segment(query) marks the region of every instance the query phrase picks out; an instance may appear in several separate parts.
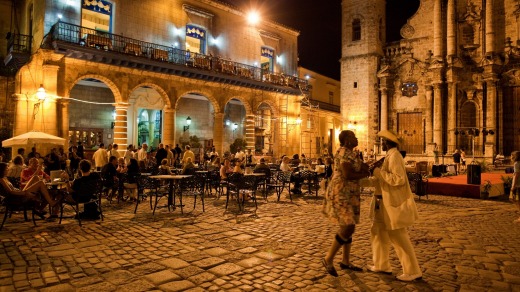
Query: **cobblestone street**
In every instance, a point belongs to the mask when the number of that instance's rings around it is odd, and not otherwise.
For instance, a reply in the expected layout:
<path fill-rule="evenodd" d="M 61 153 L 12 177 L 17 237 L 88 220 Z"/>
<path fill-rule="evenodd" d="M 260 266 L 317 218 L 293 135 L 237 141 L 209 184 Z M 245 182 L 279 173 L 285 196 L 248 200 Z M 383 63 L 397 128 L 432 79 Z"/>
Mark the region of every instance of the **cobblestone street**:
<path fill-rule="evenodd" d="M 37 221 L 37 227 L 33 227 L 32 222 L 23 222 L 23 214 L 14 214 L 0 233 L 0 291 L 27 290 L 58 291 L 141 291 L 152 290 L 175 291 L 187 290 L 192 291 L 232 290 L 241 291 L 263 290 L 274 291 L 292 290 L 311 291 L 441 291 L 520 291 L 520 226 L 511 223 L 519 215 L 510 202 L 491 200 L 487 201 L 439 196 L 416 199 L 421 218 L 409 231 L 424 275 L 423 280 L 410 283 L 396 281 L 394 276 L 401 272 L 398 260 L 392 250 L 393 276 L 366 272 L 347 272 L 339 270 L 340 254 L 335 258 L 340 277 L 328 276 L 320 262 L 332 241 L 336 227 L 320 214 L 322 199 L 310 196 L 294 198 L 293 204 L 284 196 L 279 203 L 272 195 L 267 203 L 260 199 L 256 217 L 253 213 L 254 205 L 246 205 L 246 213 L 237 215 L 236 203 L 232 202 L 225 213 L 225 198 L 207 198 L 204 214 L 200 205 L 192 212 L 193 201 L 187 200 L 183 216 L 178 209 L 169 214 L 166 208 L 159 209 L 154 218 L 147 202 L 139 206 L 137 215 L 133 214 L 134 205 L 128 202 L 109 204 L 103 201 L 105 221 L 85 221 L 82 228 L 75 219 L 64 219 L 64 223 Z M 354 264 L 364 266 L 372 264 L 369 239 L 370 223 L 368 216 L 369 195 L 363 195 L 362 222 L 357 228 L 352 249 Z"/>

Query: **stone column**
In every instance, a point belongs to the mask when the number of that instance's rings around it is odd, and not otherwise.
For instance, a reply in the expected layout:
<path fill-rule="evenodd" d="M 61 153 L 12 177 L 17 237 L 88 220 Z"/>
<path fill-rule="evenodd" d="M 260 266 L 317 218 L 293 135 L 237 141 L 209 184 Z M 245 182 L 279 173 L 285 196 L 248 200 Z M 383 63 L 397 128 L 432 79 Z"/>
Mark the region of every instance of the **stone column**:
<path fill-rule="evenodd" d="M 443 40 L 442 21 L 442 7 L 441 0 L 434 0 L 433 22 L 434 46 L 433 51 L 434 57 L 442 57 Z"/>
<path fill-rule="evenodd" d="M 455 56 L 457 52 L 456 35 L 456 7 L 455 0 L 448 0 L 447 15 L 447 55 L 450 56 Z"/>
<path fill-rule="evenodd" d="M 447 125 L 448 133 L 447 149 L 448 153 L 453 153 L 456 147 L 456 137 L 455 132 L 457 116 L 456 106 L 457 96 L 457 83 L 452 81 L 449 85 L 448 111 Z"/>
<path fill-rule="evenodd" d="M 32 116 L 30 119 L 29 110 L 29 106 L 28 97 L 24 94 L 13 94 L 13 98 L 15 103 L 14 118 L 13 122 L 14 124 L 14 130 L 13 137 L 27 132 L 32 130 L 32 123 L 33 125 Z"/>
<path fill-rule="evenodd" d="M 223 124 L 224 120 L 224 113 L 215 113 L 214 116 L 213 144 L 217 152 L 223 157 L 224 151 L 223 147 L 224 131 Z"/>
<path fill-rule="evenodd" d="M 42 117 L 41 122 L 42 131 L 54 135 L 58 135 L 59 124 L 57 119 L 58 115 L 57 103 L 56 101 L 58 84 L 58 72 L 60 67 L 55 65 L 42 65 L 43 81 L 43 85 L 46 91 L 47 97 L 41 104 L 40 113 Z"/>
<path fill-rule="evenodd" d="M 245 139 L 247 144 L 246 149 L 250 149 L 254 152 L 255 140 L 255 132 L 254 115 L 246 115 L 245 120 Z"/>
<path fill-rule="evenodd" d="M 175 109 L 167 108 L 166 107 L 163 111 L 164 115 L 163 116 L 163 130 L 162 137 L 163 135 L 162 143 L 166 145 L 171 145 L 175 148 L 175 113 L 176 113 Z"/>
<path fill-rule="evenodd" d="M 485 29 L 486 33 L 485 40 L 485 46 L 486 44 L 485 50 L 486 54 L 491 54 L 495 52 L 495 33 L 493 24 L 494 18 L 493 0 L 486 0 L 485 9 Z"/>
<path fill-rule="evenodd" d="M 388 128 L 388 89 L 386 88 L 382 88 L 380 89 L 381 93 L 381 113 L 380 130 L 387 130 Z"/>
<path fill-rule="evenodd" d="M 61 99 L 59 103 L 60 105 L 61 114 L 60 129 L 60 137 L 65 138 L 65 142 L 64 149 L 68 149 L 69 139 L 69 106 L 70 102 L 69 99 Z"/>
<path fill-rule="evenodd" d="M 436 83 L 434 85 L 433 108 L 433 142 L 437 144 L 439 151 L 444 152 L 442 137 L 442 129 L 443 131 L 442 122 L 442 83 Z"/>
<path fill-rule="evenodd" d="M 426 131 L 425 135 L 426 139 L 426 144 L 432 144 L 433 142 L 433 110 L 432 103 L 433 87 L 431 86 L 426 86 L 426 106 L 425 123 Z"/>
<path fill-rule="evenodd" d="M 115 103 L 116 116 L 114 130 L 114 144 L 118 144 L 118 152 L 123 156 L 127 148 L 128 143 L 127 138 L 127 127 L 128 129 L 127 122 L 128 124 L 127 117 L 127 112 L 129 105 L 128 103 Z"/>
<path fill-rule="evenodd" d="M 497 133 L 496 122 L 496 91 L 497 93 L 496 79 L 492 79 L 486 80 L 487 94 L 486 115 L 485 119 L 486 123 L 485 125 L 487 130 L 492 129 Z M 495 144 L 495 136 L 486 136 L 487 140 L 486 142 Z"/>

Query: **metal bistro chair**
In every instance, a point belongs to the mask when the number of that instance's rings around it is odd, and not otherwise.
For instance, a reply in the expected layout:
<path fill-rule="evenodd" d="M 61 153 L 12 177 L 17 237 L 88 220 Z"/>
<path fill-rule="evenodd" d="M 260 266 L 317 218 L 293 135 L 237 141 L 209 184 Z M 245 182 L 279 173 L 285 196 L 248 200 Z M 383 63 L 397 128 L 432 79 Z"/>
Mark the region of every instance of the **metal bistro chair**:
<path fill-rule="evenodd" d="M 198 196 L 201 199 L 203 212 L 205 212 L 204 202 L 205 188 L 205 182 L 206 174 L 197 173 L 190 177 L 180 180 L 179 191 L 180 192 L 179 196 L 181 208 L 181 213 L 183 213 L 182 197 L 193 196 L 194 202 L 193 206 L 193 210 L 195 210 L 197 199 Z"/>
<path fill-rule="evenodd" d="M 304 171 L 300 171 L 300 176 L 302 180 L 302 185 L 307 185 L 308 188 L 307 193 L 312 195 L 313 189 L 314 188 L 316 194 L 316 198 L 318 196 L 319 184 L 318 174 L 315 172 L 311 170 L 302 170 Z"/>
<path fill-rule="evenodd" d="M 278 171 L 274 172 L 274 170 L 270 179 L 268 183 L 267 184 L 267 189 L 270 190 L 274 190 L 277 196 L 277 201 L 280 201 L 281 194 L 283 190 L 284 186 L 284 175 L 282 171 Z M 289 175 L 289 181 L 290 179 L 290 173 Z M 292 196 L 291 199 L 292 201 Z"/>
<path fill-rule="evenodd" d="M 257 173 L 262 173 L 265 175 L 257 177 L 257 187 L 261 187 L 261 190 L 265 200 L 267 203 L 268 189 L 268 184 L 270 183 L 271 179 L 271 170 L 268 168 L 259 168 L 261 169 L 256 169 L 252 172 Z"/>
<path fill-rule="evenodd" d="M 101 202 L 101 198 L 104 193 L 104 188 L 102 179 L 98 179 L 95 187 L 89 190 L 81 190 L 92 196 L 90 200 L 82 202 L 79 202 L 73 199 L 72 194 L 68 193 L 64 194 L 64 197 L 61 202 L 60 207 L 60 219 L 59 224 L 61 224 L 63 217 L 63 211 L 65 206 L 69 206 L 74 210 L 76 214 L 75 218 L 78 220 L 80 227 L 82 227 L 80 212 L 80 208 L 79 205 L 83 205 L 87 204 L 92 203 L 96 204 L 98 209 L 101 220 L 104 221 L 104 216 L 102 211 Z"/>
<path fill-rule="evenodd" d="M 412 193 L 414 193 L 420 198 L 425 195 L 427 199 L 428 197 L 428 179 L 424 178 L 423 177 L 420 173 L 412 172 L 408 172 L 407 175 Z"/>
<path fill-rule="evenodd" d="M 152 198 L 155 193 L 154 194 L 156 180 L 154 180 L 148 177 L 149 176 L 140 175 L 137 179 L 137 196 L 134 214 L 136 214 L 139 204 L 144 201 L 147 197 L 150 197 L 150 209 L 151 211 L 153 207 L 152 202 Z M 161 182 L 157 182 L 158 184 Z"/>
<path fill-rule="evenodd" d="M 235 195 L 236 197 L 239 210 L 244 211 L 246 197 L 249 196 L 255 203 L 255 212 L 256 214 L 257 206 L 256 194 L 257 186 L 257 177 L 252 175 L 245 176 L 239 173 L 232 173 L 228 175 L 228 184 L 226 198 L 226 209 L 227 209 L 230 196 Z"/>
<path fill-rule="evenodd" d="M 2 222 L 0 226 L 0 230 L 2 230 L 4 224 L 7 218 L 7 217 L 11 218 L 12 213 L 16 211 L 24 211 L 24 217 L 25 221 L 28 221 L 27 210 L 32 210 L 32 219 L 34 226 L 36 226 L 35 217 L 35 213 L 36 207 L 39 203 L 36 201 L 29 200 L 27 201 L 18 201 L 15 196 L 8 196 L 6 191 L 0 184 L 0 205 L 5 207 L 4 213 L 4 217 Z"/>

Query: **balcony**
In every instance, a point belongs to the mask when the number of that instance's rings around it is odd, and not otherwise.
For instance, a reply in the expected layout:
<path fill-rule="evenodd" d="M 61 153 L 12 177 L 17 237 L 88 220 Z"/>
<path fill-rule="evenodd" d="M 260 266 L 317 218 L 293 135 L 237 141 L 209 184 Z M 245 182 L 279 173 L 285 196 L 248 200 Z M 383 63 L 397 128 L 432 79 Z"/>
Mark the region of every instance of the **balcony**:
<path fill-rule="evenodd" d="M 151 71 L 216 82 L 288 94 L 300 95 L 302 91 L 308 91 L 308 84 L 306 80 L 291 76 L 280 74 L 262 72 L 261 68 L 239 63 L 226 59 L 209 55 L 199 54 L 175 48 L 152 43 L 103 32 L 63 22 L 58 22 L 52 28 L 42 47 L 51 48 L 69 57 L 143 70 Z"/>
<path fill-rule="evenodd" d="M 324 102 L 312 99 L 309 101 L 312 106 L 313 107 L 318 108 L 321 110 L 329 111 L 331 112 L 340 113 L 340 106 L 329 103 Z M 303 106 L 307 106 L 309 105 L 302 101 L 301 104 Z"/>
<path fill-rule="evenodd" d="M 5 76 L 11 76 L 15 74 L 21 67 L 29 61 L 31 54 L 32 36 L 28 35 L 18 34 L 12 33 L 8 33 L 7 38 L 7 49 L 6 56 L 4 60 L 3 66 L 0 66 L 0 75 Z"/>

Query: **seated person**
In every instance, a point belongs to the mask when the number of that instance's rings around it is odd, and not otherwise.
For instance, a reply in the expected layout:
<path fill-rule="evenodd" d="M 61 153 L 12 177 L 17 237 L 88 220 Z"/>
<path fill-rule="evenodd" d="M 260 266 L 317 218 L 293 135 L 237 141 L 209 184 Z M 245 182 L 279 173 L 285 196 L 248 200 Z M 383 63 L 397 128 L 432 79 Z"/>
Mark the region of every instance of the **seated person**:
<path fill-rule="evenodd" d="M 31 158 L 28 163 L 28 167 L 23 170 L 21 174 L 20 181 L 20 187 L 23 189 L 33 177 L 37 177 L 39 176 L 43 178 L 45 180 L 50 180 L 50 176 L 43 171 L 43 167 L 42 166 L 39 162 L 37 158 Z"/>
<path fill-rule="evenodd" d="M 301 161 L 298 154 L 294 154 L 292 159 L 291 162 L 291 166 L 296 167 L 301 163 Z"/>
<path fill-rule="evenodd" d="M 114 156 L 110 156 L 109 161 L 106 165 L 104 165 L 101 171 L 101 175 L 104 179 L 103 184 L 104 187 L 109 188 L 112 192 L 113 195 L 118 188 L 119 184 L 119 182 L 117 168 L 117 158 Z"/>
<path fill-rule="evenodd" d="M 220 174 L 221 180 L 227 180 L 228 174 L 233 172 L 233 168 L 231 166 L 230 160 L 228 159 L 224 159 L 224 162 L 220 169 Z"/>
<path fill-rule="evenodd" d="M 125 159 L 124 157 L 120 157 L 116 160 L 118 161 L 117 167 L 116 169 L 118 173 L 125 173 L 129 170 L 128 169 L 126 165 Z"/>
<path fill-rule="evenodd" d="M 181 173 L 186 175 L 193 174 L 194 174 L 195 169 L 196 169 L 191 157 L 188 157 L 185 161 L 183 168 Z"/>
<path fill-rule="evenodd" d="M 261 158 L 258 165 L 257 163 L 256 167 L 255 165 L 254 172 L 257 173 L 265 173 L 266 177 L 269 178 L 271 173 L 271 171 L 269 167 L 265 162 L 265 159 L 263 158 Z"/>
<path fill-rule="evenodd" d="M 88 202 L 92 200 L 96 199 L 96 194 L 98 190 L 98 182 L 100 178 L 99 174 L 95 172 L 90 173 L 91 167 L 91 163 L 87 160 L 81 160 L 79 164 L 78 169 L 81 173 L 81 177 L 74 180 L 70 186 L 70 183 L 67 187 L 70 193 L 72 198 L 75 202 L 82 203 Z M 92 202 L 84 205 L 84 212 L 81 212 L 79 215 L 81 219 L 86 219 L 95 220 L 99 219 L 100 213 L 98 210 L 98 206 L 96 202 Z M 116 156 L 112 156 L 116 161 L 118 160 L 114 157 Z"/>
<path fill-rule="evenodd" d="M 292 171 L 292 169 L 290 165 L 290 161 L 291 161 L 289 157 L 288 156 L 284 156 L 280 165 L 280 170 L 283 171 Z"/>
<path fill-rule="evenodd" d="M 250 166 L 256 164 L 256 160 L 251 150 L 252 149 L 247 149 L 247 151 L 245 155 L 245 164 L 246 166 Z"/>
<path fill-rule="evenodd" d="M 172 173 L 168 165 L 168 159 L 164 158 L 166 159 L 162 159 L 161 164 L 159 167 L 159 174 L 162 175 L 171 175 Z"/>
<path fill-rule="evenodd" d="M 57 206 L 59 201 L 52 200 L 52 197 L 43 181 L 35 174 L 26 184 L 23 190 L 16 188 L 8 181 L 6 176 L 8 167 L 8 163 L 0 163 L 0 186 L 5 190 L 6 194 L 6 198 L 12 199 L 17 200 L 21 202 L 27 202 L 32 201 L 36 206 L 35 214 L 43 218 L 46 212 L 44 210 L 47 204 L 53 207 Z M 41 196 L 46 200 L 43 201 L 41 200 Z M 13 196 L 12 198 L 9 197 Z"/>
<path fill-rule="evenodd" d="M 309 164 L 308 164 L 306 159 L 304 157 L 298 165 L 298 168 L 301 170 L 305 169 L 309 169 Z"/>
<path fill-rule="evenodd" d="M 243 174 L 244 172 L 243 165 L 242 161 L 238 160 L 235 160 L 235 165 L 233 169 L 234 174 L 235 173 L 239 173 Z"/>
<path fill-rule="evenodd" d="M 220 156 L 219 158 L 218 156 L 214 158 L 212 162 L 208 167 L 208 170 L 212 171 L 213 170 L 220 170 L 221 165 L 221 161 Z"/>
<path fill-rule="evenodd" d="M 140 171 L 137 160 L 133 158 L 130 159 L 130 163 L 128 166 L 126 174 L 126 181 L 123 185 L 124 188 L 127 193 L 129 193 L 129 197 L 134 200 L 137 199 L 137 185 L 138 179 L 140 175 Z M 167 164 L 168 160 L 166 158 L 162 160 L 164 161 L 165 159 Z"/>
<path fill-rule="evenodd" d="M 7 177 L 10 177 L 20 179 L 21 175 L 22 172 L 24 168 L 23 157 L 18 155 L 18 156 L 15 157 L 12 162 L 14 162 L 8 167 Z"/>

